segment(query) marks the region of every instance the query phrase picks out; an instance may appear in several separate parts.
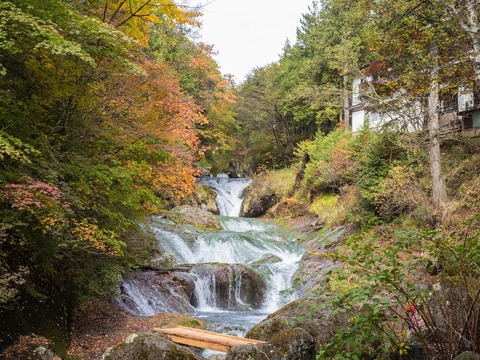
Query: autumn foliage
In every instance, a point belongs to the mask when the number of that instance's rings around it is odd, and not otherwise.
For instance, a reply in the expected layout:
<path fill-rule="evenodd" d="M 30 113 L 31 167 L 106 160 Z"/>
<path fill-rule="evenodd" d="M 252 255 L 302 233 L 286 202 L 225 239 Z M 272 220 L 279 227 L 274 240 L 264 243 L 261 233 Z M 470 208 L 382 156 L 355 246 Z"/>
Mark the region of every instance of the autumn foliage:
<path fill-rule="evenodd" d="M 13 0 L 0 3 L 0 271 L 0 313 L 17 307 L 17 302 L 43 304 L 54 297 L 62 302 L 67 310 L 88 305 L 92 298 L 111 294 L 118 285 L 118 275 L 138 266 L 154 252 L 153 242 L 140 225 L 148 215 L 156 214 L 180 202 L 195 189 L 199 163 L 213 143 L 224 136 L 223 130 L 213 129 L 224 118 L 231 122 L 232 89 L 220 73 L 214 60 L 212 47 L 194 42 L 187 35 L 198 24 L 199 12 L 170 0 L 73 1 Z"/>

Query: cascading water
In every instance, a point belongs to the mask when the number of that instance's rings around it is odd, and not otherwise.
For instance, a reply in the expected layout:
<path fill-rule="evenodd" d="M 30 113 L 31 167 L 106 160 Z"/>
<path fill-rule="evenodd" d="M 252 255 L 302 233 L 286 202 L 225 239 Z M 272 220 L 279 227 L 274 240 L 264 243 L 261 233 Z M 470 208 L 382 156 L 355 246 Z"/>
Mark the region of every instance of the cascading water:
<path fill-rule="evenodd" d="M 287 291 L 291 288 L 291 279 L 297 268 L 304 249 L 295 240 L 294 234 L 290 234 L 278 226 L 263 221 L 238 217 L 242 203 L 242 193 L 251 180 L 244 179 L 230 179 L 226 177 L 211 177 L 202 179 L 201 183 L 211 187 L 217 191 L 217 204 L 222 215 L 218 217 L 222 230 L 212 231 L 202 231 L 190 228 L 181 228 L 160 217 L 151 218 L 151 226 L 163 250 L 174 255 L 179 266 L 186 270 L 174 272 L 175 284 L 181 281 L 191 283 L 194 288 L 188 300 L 195 308 L 195 315 L 212 321 L 225 323 L 231 327 L 247 330 L 267 315 L 289 302 L 295 299 L 295 295 Z M 158 281 L 140 281 L 136 279 L 131 279 L 124 282 L 122 297 L 127 300 L 120 303 L 122 307 L 135 315 L 148 316 L 155 312 L 170 311 L 173 305 L 166 309 L 164 300 L 155 299 L 155 295 L 166 291 L 157 289 Z M 184 306 L 185 296 L 175 296 L 185 314 L 189 310 Z"/>
<path fill-rule="evenodd" d="M 213 189 L 217 192 L 217 196 L 216 200 L 220 215 L 236 217 L 239 216 L 243 200 L 243 193 L 246 187 L 250 184 L 251 180 L 243 178 L 230 179 L 227 175 L 222 174 L 215 177 L 202 177 L 199 182 L 199 183 L 207 186 Z"/>

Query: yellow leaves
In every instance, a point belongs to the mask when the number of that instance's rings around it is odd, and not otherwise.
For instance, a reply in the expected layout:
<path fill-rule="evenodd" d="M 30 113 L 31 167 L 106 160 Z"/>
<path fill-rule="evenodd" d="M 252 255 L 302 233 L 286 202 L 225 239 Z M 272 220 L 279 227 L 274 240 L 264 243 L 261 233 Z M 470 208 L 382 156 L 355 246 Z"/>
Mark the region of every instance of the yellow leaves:
<path fill-rule="evenodd" d="M 116 27 L 122 27 L 122 30 L 129 36 L 134 38 L 139 41 L 142 45 L 147 46 L 150 34 L 149 27 L 152 23 L 165 23 L 174 28 L 178 24 L 184 24 L 193 25 L 197 24 L 195 19 L 201 15 L 197 12 L 193 11 L 188 11 L 186 7 L 177 5 L 173 0 L 162 0 L 158 1 L 148 0 L 125 0 L 118 2 L 107 1 L 101 11 L 103 20 L 108 23 Z"/>
<path fill-rule="evenodd" d="M 392 346 L 392 351 L 397 352 L 398 352 L 399 355 L 404 356 L 402 355 L 407 355 L 410 348 L 405 342 L 401 342 Z M 406 333 L 405 329 L 404 332 Z"/>
<path fill-rule="evenodd" d="M 162 21 L 155 15 L 154 14 L 150 14 L 150 15 L 144 17 L 144 19 L 150 22 L 157 23 L 162 23 Z"/>
<path fill-rule="evenodd" d="M 177 6 L 174 1 L 170 0 L 160 0 L 159 11 L 168 17 L 172 21 L 177 22 L 183 24 L 195 25 L 196 23 L 195 19 L 201 15 L 197 12 L 191 11 L 187 11 L 185 6 Z"/>
<path fill-rule="evenodd" d="M 112 231 L 102 229 L 96 224 L 94 220 L 83 219 L 79 222 L 73 219 L 73 227 L 71 232 L 74 237 L 84 249 L 88 251 L 89 249 L 94 252 L 98 252 L 107 253 L 113 256 L 123 255 L 121 248 L 125 246 L 125 244 L 118 240 L 118 234 Z"/>

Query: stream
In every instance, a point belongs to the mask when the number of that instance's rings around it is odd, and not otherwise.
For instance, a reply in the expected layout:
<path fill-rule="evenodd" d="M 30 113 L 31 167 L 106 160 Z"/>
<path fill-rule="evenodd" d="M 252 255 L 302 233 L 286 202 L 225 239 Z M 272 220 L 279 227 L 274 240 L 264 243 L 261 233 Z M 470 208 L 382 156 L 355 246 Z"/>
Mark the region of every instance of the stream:
<path fill-rule="evenodd" d="M 151 272 L 139 272 L 123 282 L 120 296 L 118 302 L 123 309 L 136 316 L 148 316 L 162 312 L 175 312 L 190 315 L 207 321 L 208 327 L 216 331 L 242 335 L 269 314 L 297 298 L 292 289 L 292 277 L 297 269 L 304 250 L 298 241 L 299 234 L 286 231 L 275 224 L 259 220 L 239 217 L 243 199 L 242 195 L 251 180 L 245 179 L 231 179 L 225 176 L 201 178 L 200 183 L 213 188 L 217 193 L 217 205 L 221 215 L 217 217 L 223 229 L 214 231 L 199 230 L 192 226 L 174 224 L 170 221 L 161 217 L 152 217 L 149 225 L 158 240 L 158 246 L 176 258 L 177 270 L 163 277 Z M 188 294 L 183 293 L 175 284 L 182 283 L 182 289 L 190 289 Z"/>

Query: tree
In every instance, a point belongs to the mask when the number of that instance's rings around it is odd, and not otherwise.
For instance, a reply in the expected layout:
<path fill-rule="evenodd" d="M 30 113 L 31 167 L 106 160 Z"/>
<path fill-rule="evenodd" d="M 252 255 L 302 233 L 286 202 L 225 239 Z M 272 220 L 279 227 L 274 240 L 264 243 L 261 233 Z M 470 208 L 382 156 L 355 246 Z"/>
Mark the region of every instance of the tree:
<path fill-rule="evenodd" d="M 237 155 L 247 161 L 246 166 L 250 168 L 248 172 L 254 172 L 264 167 L 273 168 L 287 164 L 293 153 L 292 128 L 291 117 L 289 113 L 280 108 L 280 101 L 277 89 L 279 64 L 273 64 L 262 68 L 257 68 L 251 73 L 237 91 L 236 117 L 240 126 L 239 139 L 237 146 Z"/>
<path fill-rule="evenodd" d="M 475 75 L 475 83 L 478 92 L 480 88 L 480 33 L 479 10 L 479 3 L 474 0 L 451 1 L 449 0 L 438 0 L 437 2 L 443 7 L 448 15 L 456 22 L 467 37 L 471 47 L 472 53 L 472 64 Z"/>
<path fill-rule="evenodd" d="M 462 58 L 460 49 L 465 48 L 466 45 L 454 22 L 445 17 L 444 8 L 428 2 L 394 1 L 385 0 L 372 3 L 372 8 L 376 9 L 376 23 L 382 34 L 381 38 L 372 44 L 382 64 L 381 71 L 375 75 L 380 75 L 379 87 L 381 88 L 382 104 L 389 106 L 396 102 L 403 104 L 422 104 L 428 94 L 427 114 L 428 144 L 432 182 L 434 211 L 439 225 L 445 215 L 447 204 L 446 192 L 441 169 L 439 114 L 439 94 L 457 93 L 459 87 L 471 81 L 471 72 L 465 70 L 466 58 Z M 397 108 L 398 115 L 404 117 L 404 121 L 409 121 L 405 113 Z"/>

